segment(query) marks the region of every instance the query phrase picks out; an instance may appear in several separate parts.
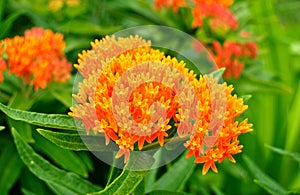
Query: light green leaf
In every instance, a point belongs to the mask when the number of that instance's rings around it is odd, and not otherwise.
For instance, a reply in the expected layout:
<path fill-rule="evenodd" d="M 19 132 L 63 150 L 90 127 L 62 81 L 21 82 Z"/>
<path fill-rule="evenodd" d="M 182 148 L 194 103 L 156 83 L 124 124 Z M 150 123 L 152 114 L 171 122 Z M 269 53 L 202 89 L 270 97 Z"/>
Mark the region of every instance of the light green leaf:
<path fill-rule="evenodd" d="M 0 126 L 0 131 L 4 130 L 5 128 L 5 126 Z"/>
<path fill-rule="evenodd" d="M 48 140 L 38 134 L 38 133 L 34 132 L 34 139 L 35 141 L 34 148 L 46 155 L 56 164 L 60 166 L 62 168 L 66 170 L 71 171 L 80 175 L 86 178 L 88 177 L 88 172 L 87 168 L 82 160 L 72 151 L 64 149 L 54 144 Z"/>
<path fill-rule="evenodd" d="M 65 149 L 78 151 L 82 150 L 103 151 L 108 151 L 112 149 L 116 150 L 118 148 L 111 148 L 109 144 L 108 146 L 105 145 L 104 136 L 98 135 L 100 136 L 85 135 L 87 136 L 76 134 L 64 133 L 41 129 L 37 129 L 38 132 L 43 136 L 55 144 Z M 86 145 L 86 144 L 88 144 L 88 149 Z"/>
<path fill-rule="evenodd" d="M 4 112 L 7 116 L 15 120 L 20 121 L 39 126 L 54 128 L 72 130 L 77 130 L 76 126 L 72 117 L 66 115 L 58 114 L 48 114 L 26 111 L 10 108 L 0 103 L 0 110 Z"/>
<path fill-rule="evenodd" d="M 128 163 L 129 163 L 131 167 L 133 167 L 138 170 L 146 170 L 144 171 L 132 171 L 126 170 L 126 166 L 125 168 L 122 172 L 112 183 L 105 187 L 105 189 L 99 192 L 97 192 L 89 194 L 90 195 L 108 195 L 112 194 L 116 195 L 131 194 L 141 182 L 148 171 L 145 171 L 151 167 L 154 161 L 153 157 L 149 156 L 144 153 L 138 153 L 141 155 L 135 156 L 134 157 L 131 153 L 131 157 Z"/>
<path fill-rule="evenodd" d="M 275 195 L 281 195 L 288 194 L 288 191 L 270 177 L 263 172 L 250 158 L 245 155 L 243 155 L 243 159 L 247 166 L 249 170 L 253 175 L 255 179 L 254 180 L 255 184 L 256 183 L 265 190 L 269 193 Z"/>
<path fill-rule="evenodd" d="M 221 68 L 217 70 L 216 70 L 209 74 L 213 76 L 213 78 L 216 78 L 218 82 L 219 81 L 221 80 L 223 75 L 225 71 L 225 68 Z"/>
<path fill-rule="evenodd" d="M 71 172 L 67 172 L 63 170 L 59 169 L 51 164 L 46 160 L 36 153 L 34 151 L 29 145 L 24 142 L 18 133 L 13 127 L 12 133 L 18 152 L 22 160 L 29 170 L 40 179 L 51 185 L 52 184 L 66 188 L 71 191 L 78 194 L 85 194 L 89 192 L 96 191 L 100 189 L 99 187 L 94 185 L 88 181 Z"/>
<path fill-rule="evenodd" d="M 0 180 L 0 195 L 4 195 L 8 194 L 11 188 L 17 180 L 22 171 L 23 167 L 23 164 L 14 146 L 12 141 L 10 140 L 11 141 L 6 143 L 8 144 L 5 144 L 2 152 L 0 158 L 1 175 Z"/>
<path fill-rule="evenodd" d="M 286 151 L 282 149 L 268 145 L 266 145 L 266 147 L 279 154 L 291 157 L 292 158 L 299 163 L 300 163 L 300 153 L 298 153 Z"/>
<path fill-rule="evenodd" d="M 180 190 L 182 186 L 184 186 L 186 182 L 189 178 L 193 172 L 195 165 L 193 157 L 186 159 L 186 155 L 184 153 L 177 162 L 173 165 L 171 167 L 159 180 L 155 182 L 150 190 L 150 191 L 157 190 L 163 190 L 176 191 Z"/>

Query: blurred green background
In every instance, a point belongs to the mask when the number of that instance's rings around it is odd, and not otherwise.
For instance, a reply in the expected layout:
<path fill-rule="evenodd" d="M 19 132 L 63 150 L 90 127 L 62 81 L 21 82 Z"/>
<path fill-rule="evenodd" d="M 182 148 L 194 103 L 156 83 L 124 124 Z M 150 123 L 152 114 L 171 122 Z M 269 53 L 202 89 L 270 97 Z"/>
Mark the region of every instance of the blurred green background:
<path fill-rule="evenodd" d="M 235 93 L 241 96 L 251 94 L 252 98 L 247 101 L 249 108 L 243 117 L 248 117 L 253 126 L 254 131 L 241 137 L 241 142 L 244 146 L 242 154 L 236 155 L 237 164 L 233 164 L 228 161 L 218 165 L 219 174 L 210 172 L 204 176 L 200 175 L 202 166 L 198 165 L 180 190 L 193 194 L 261 194 L 300 193 L 300 141 L 300 86 L 300 0 L 270 0 L 266 1 L 236 0 L 230 8 L 239 21 L 240 27 L 250 32 L 258 45 L 258 57 L 238 80 L 227 80 L 236 87 Z M 80 5 L 71 5 L 64 4 L 55 11 L 49 9 L 49 0 L 0 0 L 0 40 L 17 35 L 22 35 L 26 29 L 36 26 L 51 29 L 64 35 L 66 42 L 65 52 L 70 62 L 76 63 L 78 54 L 84 49 L 89 49 L 91 41 L 132 26 L 151 24 L 171 26 L 191 34 L 195 33 L 180 15 L 173 14 L 170 10 L 156 10 L 153 6 L 153 1 L 134 0 L 130 1 L 116 0 L 80 0 Z M 49 187 L 30 172 L 27 167 L 23 166 L 18 156 L 9 131 L 4 130 L 0 131 L 0 194 L 15 194 L 31 192 L 37 194 L 53 194 Z M 34 149 L 60 168 L 74 172 L 101 186 L 106 186 L 109 166 L 101 162 L 88 152 L 74 152 L 59 148 L 33 131 Z M 46 113 L 67 113 L 71 103 L 72 80 L 63 87 L 54 89 L 57 93 L 48 93 L 32 106 L 31 110 Z M 157 179 L 167 171 L 171 164 L 159 170 L 157 174 Z M 5 117 L 1 113 L 0 124 L 5 125 Z M 5 100 L 1 101 L 5 104 L 9 102 Z"/>

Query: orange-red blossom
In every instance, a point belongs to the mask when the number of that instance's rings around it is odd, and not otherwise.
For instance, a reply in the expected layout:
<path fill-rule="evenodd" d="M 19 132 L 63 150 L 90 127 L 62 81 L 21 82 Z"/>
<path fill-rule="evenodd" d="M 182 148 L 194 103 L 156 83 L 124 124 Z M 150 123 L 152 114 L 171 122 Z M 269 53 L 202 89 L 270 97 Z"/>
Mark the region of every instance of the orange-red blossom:
<path fill-rule="evenodd" d="M 211 76 L 201 76 L 198 80 L 195 74 L 186 68 L 184 62 L 168 56 L 156 49 L 151 48 L 151 43 L 137 36 L 133 36 L 126 38 L 106 37 L 91 43 L 93 49 L 80 53 L 78 62 L 75 66 L 85 79 L 78 84 L 79 90 L 73 97 L 77 103 L 71 109 L 70 115 L 76 119 L 80 119 L 88 134 L 91 130 L 94 134 L 103 133 L 106 138 L 106 144 L 112 141 L 118 145 L 119 149 L 116 158 L 124 157 L 126 163 L 132 150 L 142 150 L 144 146 L 157 141 L 162 147 L 172 127 L 169 121 L 174 120 L 177 127 L 183 119 L 188 117 L 184 111 L 180 96 L 184 95 L 186 99 L 197 98 L 197 102 L 195 110 L 199 110 L 199 117 L 196 128 L 192 130 L 190 123 L 178 132 L 179 136 L 190 139 L 184 145 L 189 150 L 188 157 L 195 155 L 195 163 L 204 163 L 203 175 L 211 168 L 216 172 L 215 162 L 221 162 L 226 158 L 234 162 L 233 155 L 241 152 L 242 147 L 239 143 L 238 136 L 251 130 L 251 126 L 246 119 L 241 122 L 234 120 L 248 108 L 243 103 L 243 99 L 238 99 L 236 95 L 231 95 L 233 88 L 225 83 L 219 84 Z M 167 83 L 174 83 L 179 85 L 183 81 L 174 80 L 175 76 L 171 74 L 167 74 L 169 70 L 164 71 L 163 82 L 152 80 L 143 83 L 132 89 L 128 86 L 132 83 L 118 84 L 122 78 L 128 77 L 128 81 L 134 82 L 145 77 L 157 78 L 149 73 L 151 66 L 157 69 L 165 65 L 175 70 L 185 77 L 195 94 L 176 94 Z M 215 128 L 216 125 L 220 125 L 218 138 L 217 136 L 212 144 L 204 137 L 210 132 L 209 128 Z M 150 128 L 142 128 L 137 132 L 131 129 L 133 124 L 147 127 L 154 119 L 160 127 L 154 131 Z M 158 101 L 165 112 L 164 117 L 155 119 L 155 112 L 153 105 Z M 124 96 L 128 95 L 129 99 L 114 106 L 113 95 Z M 136 68 L 142 75 L 131 75 L 125 73 Z M 114 110 L 117 110 L 119 119 L 127 121 L 120 126 L 115 116 Z M 202 150 L 205 144 L 212 145 L 207 151 Z M 221 97 L 218 91 L 225 91 Z M 221 112 L 215 108 L 222 106 Z M 181 88 L 186 91 L 187 84 Z M 127 116 L 125 107 L 130 112 Z M 224 102 L 223 106 L 217 102 Z M 218 120 L 211 119 L 218 118 Z"/>
<path fill-rule="evenodd" d="M 16 36 L 12 38 L 7 38 L 1 41 L 0 54 L 0 82 L 3 80 L 1 72 L 8 68 L 10 73 L 24 79 L 27 84 L 34 86 L 34 89 L 45 88 L 49 82 L 53 80 L 59 82 L 63 82 L 69 79 L 72 66 L 67 60 L 63 51 L 65 47 L 65 43 L 63 39 L 63 35 L 59 33 L 54 33 L 50 30 L 46 30 L 41 28 L 36 27 L 25 31 L 24 36 Z"/>

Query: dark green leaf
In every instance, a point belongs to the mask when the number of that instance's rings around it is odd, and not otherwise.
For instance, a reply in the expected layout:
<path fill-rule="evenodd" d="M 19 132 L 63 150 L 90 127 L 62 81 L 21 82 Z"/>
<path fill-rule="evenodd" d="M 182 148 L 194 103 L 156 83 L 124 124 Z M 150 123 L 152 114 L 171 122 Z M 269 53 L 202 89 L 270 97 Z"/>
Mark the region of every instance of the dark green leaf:
<path fill-rule="evenodd" d="M 175 192 L 164 190 L 157 190 L 153 191 L 149 193 L 146 194 L 148 195 L 188 195 L 187 193 L 181 192 Z"/>
<path fill-rule="evenodd" d="M 245 155 L 243 155 L 244 162 L 245 162 L 249 170 L 253 175 L 255 179 L 254 178 L 254 182 L 264 189 L 269 193 L 275 195 L 281 195 L 288 194 L 288 191 L 286 190 L 279 184 L 270 177 L 263 172 L 250 158 Z"/>
<path fill-rule="evenodd" d="M 6 6 L 5 7 L 6 3 L 7 0 L 0 0 L 0 23 L 2 21 L 4 14 Z"/>
<path fill-rule="evenodd" d="M 193 172 L 193 171 L 195 167 L 194 159 L 192 157 L 188 159 L 186 159 L 186 155 L 184 153 L 177 162 L 169 169 L 168 170 L 159 180 L 154 183 L 150 191 L 157 190 L 164 190 L 177 191 L 182 188 Z"/>
<path fill-rule="evenodd" d="M 19 18 L 23 13 L 23 11 L 18 11 L 20 12 L 16 12 L 10 15 L 9 16 L 6 20 L 0 23 L 0 29 L 1 27 L 0 36 L 0 40 L 6 37 L 12 26 L 15 20 Z"/>
<path fill-rule="evenodd" d="M 24 189 L 25 190 L 27 191 L 23 193 L 34 194 L 38 195 L 43 194 L 47 195 L 49 191 L 49 190 L 43 181 L 38 178 L 34 175 L 25 167 L 20 178 L 21 189 L 22 193 Z"/>
<path fill-rule="evenodd" d="M 22 160 L 29 170 L 40 179 L 51 185 L 52 184 L 59 186 L 63 186 L 63 188 L 67 188 L 68 190 L 78 194 L 83 194 L 94 191 L 101 189 L 99 187 L 94 185 L 88 181 L 71 172 L 67 172 L 57 168 L 51 164 L 46 160 L 36 153 L 34 151 L 30 146 L 23 141 L 21 137 L 15 129 L 12 129 L 12 134 L 19 154 Z"/>
<path fill-rule="evenodd" d="M 3 195 L 8 194 L 11 188 L 17 180 L 23 168 L 23 164 L 14 146 L 12 141 L 11 140 L 4 145 L 3 152 L 1 153 L 0 160 L 1 173 L 0 182 L 0 194 Z"/>
<path fill-rule="evenodd" d="M 282 149 L 268 145 L 266 145 L 266 147 L 279 154 L 291 157 L 292 158 L 299 163 L 300 163 L 300 153 L 298 153 L 286 151 Z"/>
<path fill-rule="evenodd" d="M 9 117 L 13 119 L 18 121 L 22 121 L 30 124 L 47 127 L 54 128 L 71 130 L 75 130 L 77 129 L 73 118 L 66 115 L 56 114 L 48 114 L 25 111 L 11 108 L 10 108 L 0 103 L 0 110 L 1 110 Z"/>
<path fill-rule="evenodd" d="M 72 151 L 64 149 L 54 144 L 48 140 L 41 136 L 35 132 L 33 135 L 34 135 L 35 142 L 34 147 L 35 148 L 39 151 L 48 156 L 53 162 L 66 170 L 71 171 L 80 175 L 84 177 L 88 177 L 88 172 L 87 168 L 82 160 Z"/>
<path fill-rule="evenodd" d="M 24 195 L 39 195 L 31 191 L 24 188 L 22 188 L 21 191 Z"/>

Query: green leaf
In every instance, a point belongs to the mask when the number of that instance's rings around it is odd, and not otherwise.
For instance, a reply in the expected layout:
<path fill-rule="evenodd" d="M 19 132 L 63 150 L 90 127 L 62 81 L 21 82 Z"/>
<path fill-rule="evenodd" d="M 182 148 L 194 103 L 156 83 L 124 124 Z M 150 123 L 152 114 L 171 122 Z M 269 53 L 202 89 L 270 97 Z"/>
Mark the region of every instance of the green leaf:
<path fill-rule="evenodd" d="M 155 182 L 150 190 L 150 191 L 157 190 L 164 190 L 177 191 L 181 189 L 185 184 L 193 172 L 193 171 L 195 167 L 194 159 L 192 157 L 188 159 L 186 159 L 186 155 L 184 153 L 177 162 L 173 165 L 171 167 L 159 180 Z"/>
<path fill-rule="evenodd" d="M 21 191 L 24 195 L 39 195 L 31 191 L 24 188 L 22 188 Z"/>
<path fill-rule="evenodd" d="M 19 177 L 23 168 L 23 164 L 14 146 L 12 141 L 11 140 L 4 145 L 3 150 L 0 157 L 1 177 L 0 178 L 0 194 L 3 195 L 8 194 L 11 188 L 17 180 Z"/>
<path fill-rule="evenodd" d="M 49 183 L 47 184 L 48 186 L 55 194 L 60 195 L 78 195 L 78 193 L 71 190 L 63 186 L 55 184 L 56 183 Z"/>
<path fill-rule="evenodd" d="M 2 21 L 4 14 L 6 6 L 5 7 L 6 3 L 7 0 L 0 0 L 0 23 Z"/>
<path fill-rule="evenodd" d="M 0 131 L 4 130 L 5 128 L 5 126 L 0 126 Z"/>
<path fill-rule="evenodd" d="M 21 189 L 22 193 L 24 189 L 25 190 L 29 193 L 24 192 L 24 194 L 34 194 L 38 195 L 43 194 L 48 194 L 49 190 L 43 181 L 38 178 L 34 175 L 25 167 L 20 178 Z M 17 154 L 17 151 L 16 152 Z M 20 160 L 21 162 L 21 159 Z"/>
<path fill-rule="evenodd" d="M 0 110 L 6 114 L 9 117 L 15 120 L 20 121 L 39 126 L 54 128 L 70 130 L 77 130 L 76 126 L 72 117 L 66 115 L 56 114 L 48 114 L 26 111 L 10 108 L 0 103 Z"/>
<path fill-rule="evenodd" d="M 60 91 L 54 90 L 50 90 L 50 93 L 59 101 L 67 107 L 71 107 L 72 105 L 72 98 L 70 94 L 71 94 L 70 92 L 66 91 Z"/>
<path fill-rule="evenodd" d="M 10 15 L 9 16 L 6 20 L 0 23 L 0 29 L 1 27 L 0 36 L 0 40 L 6 37 L 12 26 L 15 20 L 19 18 L 23 13 L 23 11 L 19 11 L 19 12 L 14 13 Z"/>
<path fill-rule="evenodd" d="M 98 135 L 100 136 L 84 135 L 74 134 L 57 132 L 41 129 L 37 129 L 38 132 L 43 136 L 55 144 L 65 149 L 78 151 L 82 150 L 101 151 L 109 151 L 112 149 L 116 150 L 118 148 L 111 148 L 109 144 L 108 146 L 105 145 L 104 136 Z M 88 144 L 88 149 L 86 145 L 86 144 Z"/>
<path fill-rule="evenodd" d="M 24 142 L 18 133 L 13 127 L 12 133 L 18 152 L 22 160 L 29 170 L 40 179 L 51 185 L 52 184 L 59 186 L 63 186 L 63 188 L 67 188 L 68 190 L 78 194 L 85 194 L 89 192 L 99 190 L 100 188 L 94 185 L 88 181 L 71 172 L 67 172 L 63 170 L 59 169 L 51 164 L 46 160 L 36 153 L 34 151 L 28 144 Z"/>
<path fill-rule="evenodd" d="M 147 195 L 188 195 L 187 193 L 181 192 L 176 192 L 164 190 L 157 190 L 153 191 L 149 192 L 151 193 L 147 193 Z"/>
<path fill-rule="evenodd" d="M 217 70 L 216 70 L 209 74 L 213 76 L 213 78 L 216 78 L 218 82 L 219 81 L 221 80 L 223 75 L 225 71 L 225 68 L 221 68 Z"/>
<path fill-rule="evenodd" d="M 298 153 L 286 151 L 282 149 L 268 145 L 265 145 L 266 147 L 279 154 L 291 157 L 292 158 L 299 163 L 300 163 L 300 153 Z"/>
<path fill-rule="evenodd" d="M 86 35 L 93 35 L 91 34 L 98 35 L 105 35 L 113 33 L 121 29 L 120 27 L 114 26 L 103 27 L 89 22 L 85 20 L 71 20 L 66 23 L 61 25 L 59 28 L 63 31 L 67 31 L 70 33 Z"/>
<path fill-rule="evenodd" d="M 263 172 L 250 158 L 245 155 L 243 155 L 243 159 L 247 166 L 249 170 L 253 175 L 255 177 L 254 182 L 257 184 L 269 193 L 275 195 L 281 195 L 288 194 L 288 191 L 270 177 Z"/>
<path fill-rule="evenodd" d="M 88 172 L 87 168 L 81 158 L 79 157 L 72 151 L 64 149 L 54 144 L 37 133 L 36 132 L 32 135 L 34 135 L 35 142 L 34 147 L 35 148 L 39 151 L 48 156 L 54 163 L 58 165 L 62 168 L 66 170 L 71 171 L 80 175 L 86 178 L 88 177 Z"/>
<path fill-rule="evenodd" d="M 144 153 L 140 153 L 136 156 L 133 156 L 134 153 L 132 153 L 129 161 L 125 168 L 122 172 L 112 183 L 105 187 L 105 189 L 99 192 L 97 192 L 89 194 L 90 195 L 100 195 L 98 194 L 107 195 L 113 194 L 116 195 L 127 194 L 131 194 L 141 182 L 148 171 L 145 171 L 151 167 L 154 161 L 153 157 L 148 155 Z M 130 171 L 125 169 L 129 166 L 134 167 L 134 168 L 138 170 L 146 170 L 144 171 Z"/>

